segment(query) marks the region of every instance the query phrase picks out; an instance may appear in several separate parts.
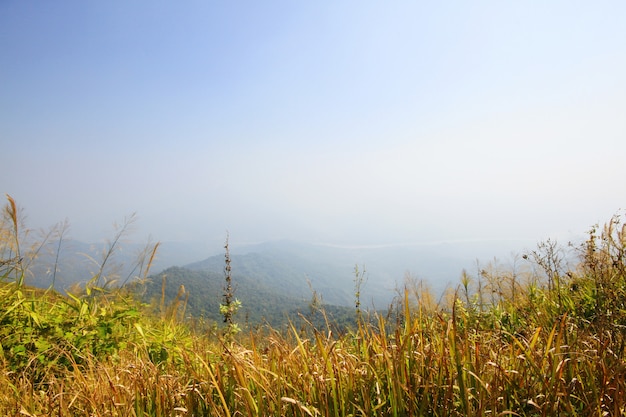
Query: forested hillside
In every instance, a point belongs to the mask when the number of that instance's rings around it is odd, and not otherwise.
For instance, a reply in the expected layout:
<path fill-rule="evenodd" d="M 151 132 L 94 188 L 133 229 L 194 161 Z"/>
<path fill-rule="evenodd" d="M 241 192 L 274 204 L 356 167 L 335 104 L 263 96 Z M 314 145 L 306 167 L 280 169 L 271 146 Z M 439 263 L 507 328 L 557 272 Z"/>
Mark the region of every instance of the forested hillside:
<path fill-rule="evenodd" d="M 184 314 L 188 316 L 203 317 L 217 322 L 221 321 L 220 310 L 224 288 L 224 273 L 202 270 L 195 270 L 179 267 L 171 267 L 159 274 L 151 276 L 136 290 L 141 294 L 141 298 L 156 308 L 160 305 L 163 296 L 164 305 L 170 305 L 177 299 L 184 305 Z M 272 288 L 244 275 L 237 275 L 234 279 L 235 295 L 243 304 L 238 319 L 251 324 L 258 324 L 267 323 L 277 326 L 285 322 L 288 315 L 307 308 L 308 301 L 302 297 L 298 297 L 277 291 L 277 287 Z"/>

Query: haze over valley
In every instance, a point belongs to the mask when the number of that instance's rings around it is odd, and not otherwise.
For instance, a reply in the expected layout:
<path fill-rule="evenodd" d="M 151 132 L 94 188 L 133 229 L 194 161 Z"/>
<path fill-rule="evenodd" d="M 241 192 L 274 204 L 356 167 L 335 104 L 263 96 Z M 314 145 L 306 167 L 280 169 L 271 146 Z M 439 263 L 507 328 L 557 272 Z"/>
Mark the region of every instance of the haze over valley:
<path fill-rule="evenodd" d="M 624 2 L 511 4 L 492 1 L 454 5 L 401 1 L 392 5 L 375 2 L 269 2 L 168 4 L 142 1 L 118 4 L 67 1 L 34 5 L 11 1 L 0 4 L 0 145 L 0 191 L 11 195 L 24 210 L 26 226 L 42 230 L 67 219 L 77 252 L 89 252 L 112 234 L 111 224 L 137 213 L 130 239 L 134 242 L 163 241 L 152 272 L 223 256 L 224 239 L 229 232 L 235 271 L 257 276 L 260 282 L 274 275 L 288 276 L 307 292 L 307 278 L 328 302 L 350 304 L 353 266 L 366 267 L 368 299 L 382 305 L 407 273 L 431 283 L 437 292 L 457 281 L 462 269 L 475 270 L 476 259 L 509 261 L 511 253 L 519 253 L 550 237 L 561 243 L 580 240 L 593 224 L 604 222 L 624 207 L 626 136 L 626 35 Z M 69 245 L 64 253 L 74 262 L 55 273 L 56 286 L 66 288 L 84 271 L 86 281 L 94 262 L 72 257 Z M 130 246 L 117 254 L 127 265 L 137 246 Z M 47 268 L 37 280 L 49 280 Z"/>
<path fill-rule="evenodd" d="M 286 317 L 308 308 L 315 293 L 325 305 L 351 309 L 355 306 L 355 267 L 363 280 L 359 294 L 364 308 L 370 310 L 384 310 L 400 295 L 405 287 L 414 288 L 416 284 L 422 285 L 438 298 L 443 297 L 445 291 L 457 289 L 463 269 L 477 277 L 480 270 L 495 262 L 502 270 L 515 267 L 519 270 L 525 268 L 521 263 L 521 255 L 535 249 L 537 242 L 510 241 L 456 242 L 368 247 L 341 247 L 284 240 L 244 245 L 229 242 L 235 294 L 242 303 L 242 310 L 251 321 L 258 322 L 264 318 L 277 325 Z M 41 288 L 55 287 L 60 292 L 75 292 L 100 270 L 100 263 L 106 258 L 107 266 L 102 270 L 103 281 L 115 286 L 144 282 L 145 288 L 138 291 L 149 302 L 154 296 L 158 301 L 164 288 L 167 303 L 171 303 L 182 285 L 188 298 L 188 313 L 195 316 L 206 316 L 217 320 L 224 282 L 225 251 L 223 247 L 209 255 L 198 245 L 167 242 L 160 244 L 148 275 L 142 268 L 147 265 L 136 262 L 145 254 L 146 246 L 123 238 L 116 242 L 110 257 L 108 253 L 114 239 L 88 244 L 71 239 L 48 242 L 40 251 L 39 257 L 30 267 L 25 282 Z"/>
<path fill-rule="evenodd" d="M 402 1 L 391 6 L 377 2 L 268 2 L 171 4 L 140 1 L 121 5 L 73 2 L 30 5 L 11 1 L 0 4 L 0 79 L 3 85 L 0 100 L 0 163 L 5 174 L 0 177 L 0 192 L 11 194 L 27 213 L 30 227 L 42 229 L 68 218 L 73 239 L 95 243 L 109 236 L 112 223 L 137 212 L 137 240 L 149 235 L 161 242 L 197 242 L 208 254 L 220 250 L 227 229 L 235 245 L 280 240 L 358 246 L 464 241 L 569 239 L 624 208 L 626 81 L 625 29 L 621 18 L 626 12 L 623 2 L 505 4 L 493 1 L 452 5 Z"/>

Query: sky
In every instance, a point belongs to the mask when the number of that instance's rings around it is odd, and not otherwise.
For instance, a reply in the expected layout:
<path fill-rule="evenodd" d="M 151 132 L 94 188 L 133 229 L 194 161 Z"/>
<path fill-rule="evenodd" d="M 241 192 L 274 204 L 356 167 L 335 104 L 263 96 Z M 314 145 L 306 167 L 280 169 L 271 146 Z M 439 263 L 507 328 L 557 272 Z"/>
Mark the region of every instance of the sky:
<path fill-rule="evenodd" d="M 41 228 L 68 219 L 72 238 L 93 242 L 110 236 L 113 223 L 137 213 L 136 234 L 162 241 L 222 242 L 227 232 L 236 243 L 282 239 L 360 245 L 491 239 L 566 239 L 583 234 L 595 223 L 604 223 L 626 206 L 626 1 L 435 2 L 417 1 L 210 1 L 54 2 L 2 0 L 0 10 L 0 192 L 11 195 L 24 210 L 28 227 Z"/>

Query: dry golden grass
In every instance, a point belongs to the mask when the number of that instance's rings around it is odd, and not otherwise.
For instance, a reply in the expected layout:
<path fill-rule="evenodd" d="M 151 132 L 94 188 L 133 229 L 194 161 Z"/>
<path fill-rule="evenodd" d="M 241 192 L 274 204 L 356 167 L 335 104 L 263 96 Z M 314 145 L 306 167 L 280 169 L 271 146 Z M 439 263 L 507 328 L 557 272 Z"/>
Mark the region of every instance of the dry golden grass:
<path fill-rule="evenodd" d="M 291 325 L 285 332 L 267 327 L 224 335 L 201 326 L 195 330 L 180 318 L 181 299 L 158 314 L 148 314 L 126 293 L 92 288 L 93 293 L 65 297 L 49 292 L 31 291 L 24 287 L 19 264 L 12 261 L 16 250 L 14 207 L 10 203 L 1 236 L 9 236 L 3 242 L 0 293 L 0 414 L 30 416 L 523 416 L 618 416 L 626 414 L 626 228 L 615 219 L 599 233 L 593 232 L 581 249 L 581 262 L 571 270 L 559 269 L 558 254 L 551 245 L 544 246 L 529 257 L 543 274 L 525 275 L 522 270 L 492 266 L 473 277 L 466 273 L 446 304 L 438 304 L 423 285 L 408 286 L 388 316 L 359 312 L 354 330 L 338 335 L 328 328 Z"/>

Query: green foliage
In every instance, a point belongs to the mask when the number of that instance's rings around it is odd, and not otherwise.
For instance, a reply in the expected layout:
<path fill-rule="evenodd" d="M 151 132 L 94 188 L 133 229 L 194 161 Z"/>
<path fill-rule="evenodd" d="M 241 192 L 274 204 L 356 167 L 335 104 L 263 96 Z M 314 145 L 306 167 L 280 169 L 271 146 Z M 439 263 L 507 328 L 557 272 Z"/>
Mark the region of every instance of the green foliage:
<path fill-rule="evenodd" d="M 124 290 L 111 290 L 104 272 L 108 262 L 114 253 L 117 244 L 127 229 L 128 221 L 119 229 L 105 254 L 97 272 L 79 293 L 63 296 L 50 289 L 44 291 L 24 286 L 24 276 L 28 271 L 24 256 L 33 261 L 41 245 L 27 251 L 21 248 L 23 238 L 30 231 L 22 231 L 21 223 L 15 202 L 8 196 L 9 203 L 4 209 L 0 231 L 0 253 L 8 257 L 3 260 L 0 278 L 0 356 L 8 370 L 29 378 L 38 383 L 50 377 L 81 366 L 91 360 L 116 359 L 119 352 L 141 344 L 153 350 L 155 345 L 163 342 L 156 339 L 146 340 L 141 328 L 144 319 L 141 313 L 142 307 L 131 294 Z M 146 252 L 148 267 L 156 251 L 158 244 L 151 250 Z"/>
<path fill-rule="evenodd" d="M 96 310 L 91 310 L 88 300 L 70 295 L 66 298 L 53 293 L 48 293 L 4 284 L 0 304 L 0 309 L 3 313 L 0 323 L 0 340 L 2 347 L 2 355 L 6 365 L 11 371 L 24 373 L 39 382 L 47 374 L 53 374 L 84 363 L 86 357 L 103 358 L 116 356 L 119 350 L 128 348 L 129 343 L 136 342 L 134 327 L 139 320 L 139 309 L 135 303 L 118 295 L 114 299 L 110 298 Z"/>

